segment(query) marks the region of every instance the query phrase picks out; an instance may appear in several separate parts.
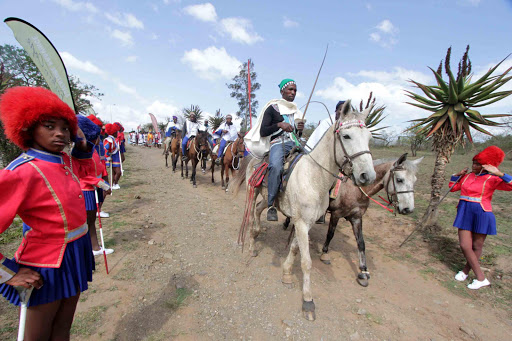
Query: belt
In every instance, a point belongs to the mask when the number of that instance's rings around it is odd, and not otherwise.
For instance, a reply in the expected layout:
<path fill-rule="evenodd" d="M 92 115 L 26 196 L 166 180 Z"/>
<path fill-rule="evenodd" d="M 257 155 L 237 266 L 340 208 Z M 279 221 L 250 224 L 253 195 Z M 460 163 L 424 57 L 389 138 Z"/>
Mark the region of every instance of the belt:
<path fill-rule="evenodd" d="M 460 199 L 463 200 L 477 202 L 481 202 L 481 198 L 466 196 L 462 196 L 461 194 Z"/>

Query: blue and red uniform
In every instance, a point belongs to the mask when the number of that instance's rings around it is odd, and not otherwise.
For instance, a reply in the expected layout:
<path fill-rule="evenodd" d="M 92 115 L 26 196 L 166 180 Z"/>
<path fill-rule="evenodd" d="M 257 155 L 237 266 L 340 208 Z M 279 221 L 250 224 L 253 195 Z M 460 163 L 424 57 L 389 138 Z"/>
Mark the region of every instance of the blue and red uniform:
<path fill-rule="evenodd" d="M 85 291 L 88 287 L 88 281 L 92 281 L 92 273 L 94 266 L 91 243 L 86 222 L 85 204 L 79 180 L 73 172 L 79 166 L 71 163 L 69 157 L 66 153 L 55 154 L 33 149 L 29 149 L 0 172 L 0 185 L 3 197 L 9 200 L 0 200 L 0 234 L 9 227 L 17 214 L 23 221 L 23 240 L 13 259 L 9 259 L 0 253 L 0 284 L 0 293 L 12 303 L 19 305 L 19 296 L 14 287 L 5 284 L 18 270 L 20 266 L 28 267 L 40 273 L 45 284 L 39 290 L 33 290 L 28 306 L 48 303 L 64 298 L 75 296 L 80 291 Z"/>
<path fill-rule="evenodd" d="M 454 226 L 460 229 L 468 230 L 477 233 L 491 235 L 496 235 L 496 222 L 494 214 L 492 212 L 492 197 L 495 190 L 512 191 L 512 176 L 505 174 L 501 177 L 493 175 L 487 173 L 478 175 L 474 173 L 470 173 L 463 176 L 461 180 L 453 186 L 459 177 L 453 175 L 448 186 L 452 187 L 451 192 L 461 191 L 460 199 L 457 208 L 457 215 L 454 222 Z"/>
<path fill-rule="evenodd" d="M 105 156 L 107 161 L 106 163 L 106 167 L 110 167 L 110 163 L 112 163 L 112 167 L 120 167 L 120 157 L 119 146 L 116 141 L 116 139 L 112 136 L 108 136 L 108 137 L 104 139 L 103 144 L 105 151 Z"/>
<path fill-rule="evenodd" d="M 88 211 L 96 211 L 96 201 L 94 191 L 99 188 L 101 184 L 106 182 L 102 178 L 106 172 L 105 167 L 101 161 L 99 156 L 95 149 L 90 152 L 82 152 L 74 148 L 72 154 L 74 163 L 77 167 L 77 175 L 80 180 L 80 184 L 85 201 L 86 209 Z"/>

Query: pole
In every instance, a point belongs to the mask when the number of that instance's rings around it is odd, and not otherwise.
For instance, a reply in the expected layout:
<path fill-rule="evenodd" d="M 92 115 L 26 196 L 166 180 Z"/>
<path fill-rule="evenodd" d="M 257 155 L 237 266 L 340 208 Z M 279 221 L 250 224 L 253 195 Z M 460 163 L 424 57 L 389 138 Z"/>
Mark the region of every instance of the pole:
<path fill-rule="evenodd" d="M 19 341 L 23 341 L 24 339 L 25 328 L 27 311 L 28 302 L 30 298 L 33 288 L 34 287 L 32 287 L 28 289 L 24 287 L 20 286 L 16 286 L 15 288 L 18 292 L 20 299 L 20 317 L 18 333 L 17 340 Z"/>
<path fill-rule="evenodd" d="M 101 218 L 100 214 L 99 201 L 97 190 L 96 187 L 94 190 L 97 209 L 97 214 L 99 222 L 100 233 L 101 243 L 102 246 L 101 247 L 103 251 L 104 258 L 107 276 L 109 273 L 108 266 L 105 248 L 103 235 Z"/>
<path fill-rule="evenodd" d="M 307 103 L 302 118 L 303 121 L 308 108 L 310 102 L 319 77 L 321 71 L 328 51 L 328 45 L 327 45 L 323 59 L 319 70 L 315 81 Z"/>
<path fill-rule="evenodd" d="M 249 109 L 249 113 L 250 129 L 252 129 L 252 120 L 251 97 L 251 83 L 250 64 L 250 60 L 249 58 L 247 66 L 248 68 L 248 97 Z"/>
<path fill-rule="evenodd" d="M 113 182 L 113 168 L 112 164 L 113 162 L 112 157 L 111 155 L 110 166 L 110 181 L 111 191 L 110 195 L 112 196 L 113 192 L 112 190 Z"/>

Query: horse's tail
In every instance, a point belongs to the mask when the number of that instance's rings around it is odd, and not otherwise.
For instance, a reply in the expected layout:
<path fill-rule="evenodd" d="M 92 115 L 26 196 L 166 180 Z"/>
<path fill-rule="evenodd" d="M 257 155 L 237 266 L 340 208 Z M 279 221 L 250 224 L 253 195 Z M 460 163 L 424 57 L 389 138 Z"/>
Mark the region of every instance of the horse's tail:
<path fill-rule="evenodd" d="M 243 158 L 241 162 L 240 166 L 235 176 L 229 183 L 228 188 L 230 192 L 232 192 L 233 196 L 236 197 L 242 185 L 242 183 L 244 183 L 246 179 L 246 173 L 249 163 L 252 161 L 253 157 L 249 155 L 249 156 Z"/>

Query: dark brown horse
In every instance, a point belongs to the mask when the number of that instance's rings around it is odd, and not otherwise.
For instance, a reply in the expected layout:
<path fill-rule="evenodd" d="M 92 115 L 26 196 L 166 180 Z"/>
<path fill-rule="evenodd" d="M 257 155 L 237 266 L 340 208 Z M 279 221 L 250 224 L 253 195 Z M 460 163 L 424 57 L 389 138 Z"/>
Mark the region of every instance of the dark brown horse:
<path fill-rule="evenodd" d="M 234 172 L 239 169 L 240 163 L 242 161 L 245 152 L 244 137 L 239 132 L 238 137 L 235 141 L 230 143 L 226 146 L 224 154 L 221 160 L 221 181 L 222 189 L 227 189 L 229 182 L 229 169 L 234 176 Z M 224 173 L 226 175 L 226 179 L 224 182 Z"/>
<path fill-rule="evenodd" d="M 189 178 L 188 177 L 188 162 L 191 161 L 192 163 L 192 172 L 190 180 L 193 184 L 193 187 L 196 188 L 196 168 L 198 163 L 201 162 L 201 167 L 206 169 L 206 161 L 208 156 L 210 152 L 210 147 L 208 141 L 208 136 L 207 132 L 202 131 L 198 131 L 197 135 L 191 139 L 190 146 L 186 152 L 187 159 L 185 162 L 182 157 L 181 166 L 181 174 L 182 178 Z M 186 172 L 184 177 L 183 170 L 183 164 L 185 163 Z"/>
<path fill-rule="evenodd" d="M 164 152 L 166 164 L 166 167 L 168 167 L 168 157 L 171 153 L 171 157 L 172 169 L 174 173 L 176 169 L 178 157 L 182 154 L 180 154 L 181 144 L 181 131 L 176 131 L 172 133 L 170 140 L 164 141 Z"/>

